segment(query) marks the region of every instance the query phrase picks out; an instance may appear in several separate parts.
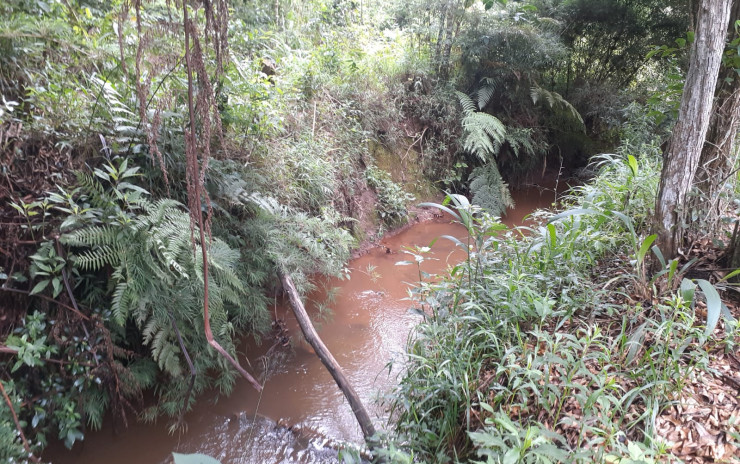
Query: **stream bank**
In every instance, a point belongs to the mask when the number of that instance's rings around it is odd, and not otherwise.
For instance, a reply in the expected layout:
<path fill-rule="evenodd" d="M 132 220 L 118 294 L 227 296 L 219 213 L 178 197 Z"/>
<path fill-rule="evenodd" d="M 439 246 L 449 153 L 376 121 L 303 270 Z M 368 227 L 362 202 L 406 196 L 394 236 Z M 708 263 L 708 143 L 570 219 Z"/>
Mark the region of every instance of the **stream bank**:
<path fill-rule="evenodd" d="M 258 347 L 249 346 L 250 358 L 239 360 L 261 374 L 264 389 L 261 395 L 240 379 L 230 397 L 201 400 L 186 417 L 189 429 L 181 435 L 169 435 L 165 423 L 133 425 L 119 435 L 108 424 L 99 432 L 90 433 L 82 444 L 69 451 L 58 445 L 51 447 L 45 457 L 56 464 L 128 463 L 133 462 L 156 464 L 165 461 L 172 451 L 189 453 L 198 452 L 216 457 L 224 464 L 301 462 L 306 463 L 330 462 L 337 442 L 361 442 L 362 436 L 348 405 L 326 370 L 304 341 L 288 307 L 276 299 L 273 309 L 276 320 L 283 320 L 289 342 L 284 346 L 267 341 Z M 351 279 L 322 279 L 307 300 L 308 310 L 325 315 L 316 324 L 320 335 L 348 376 L 379 427 L 385 427 L 386 413 L 378 400 L 394 386 L 403 361 L 407 337 L 421 317 L 409 312 L 408 288 L 419 280 L 419 270 L 414 266 L 398 266 L 398 262 L 414 258 L 404 252 L 409 248 L 427 246 L 443 234 L 465 239 L 466 230 L 446 217 L 435 217 L 416 223 L 396 234 L 388 236 L 349 263 Z M 514 193 L 516 207 L 503 220 L 509 227 L 522 224 L 525 216 L 537 209 L 550 206 L 554 199 L 554 185 L 530 185 Z M 450 241 L 438 239 L 420 270 L 432 274 L 440 274 L 463 259 L 463 253 Z"/>

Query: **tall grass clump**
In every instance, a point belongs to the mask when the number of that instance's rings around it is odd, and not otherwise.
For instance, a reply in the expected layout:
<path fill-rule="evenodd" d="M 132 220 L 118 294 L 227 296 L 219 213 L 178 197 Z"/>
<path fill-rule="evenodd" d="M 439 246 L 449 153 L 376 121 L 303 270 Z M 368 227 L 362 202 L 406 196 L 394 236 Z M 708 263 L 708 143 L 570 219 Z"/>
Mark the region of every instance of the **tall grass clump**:
<path fill-rule="evenodd" d="M 467 260 L 449 270 L 449 277 L 438 283 L 422 283 L 415 290 L 416 303 L 426 316 L 409 340 L 406 370 L 390 401 L 395 432 L 388 449 L 405 450 L 407 458 L 430 462 L 538 462 L 616 462 L 625 457 L 641 463 L 672 458 L 669 445 L 656 434 L 655 418 L 678 399 L 682 389 L 697 371 L 708 366 L 707 350 L 693 349 L 707 340 L 691 295 L 665 283 L 666 272 L 649 279 L 644 267 L 652 240 L 645 236 L 661 166 L 651 149 L 640 152 L 601 155 L 593 160 L 598 174 L 590 184 L 575 188 L 567 198 L 562 213 L 537 212 L 538 225 L 509 230 L 456 194 L 437 206 L 453 214 L 468 229 L 468 241 L 455 240 L 467 253 Z"/>

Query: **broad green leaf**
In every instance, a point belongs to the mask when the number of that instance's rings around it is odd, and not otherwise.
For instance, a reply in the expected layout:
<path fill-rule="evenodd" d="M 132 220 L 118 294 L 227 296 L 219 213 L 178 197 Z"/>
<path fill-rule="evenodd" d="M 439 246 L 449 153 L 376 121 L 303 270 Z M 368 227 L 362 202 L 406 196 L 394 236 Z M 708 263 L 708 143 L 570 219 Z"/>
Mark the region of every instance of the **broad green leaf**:
<path fill-rule="evenodd" d="M 720 296 L 714 286 L 709 282 L 703 279 L 697 279 L 697 283 L 701 288 L 706 298 L 707 312 L 707 317 L 705 335 L 708 336 L 712 334 L 719 320 L 720 315 L 722 311 L 722 304 Z"/>
<path fill-rule="evenodd" d="M 439 238 L 443 238 L 448 240 L 452 242 L 456 245 L 464 249 L 467 249 L 467 246 L 465 244 L 455 237 L 450 235 L 443 235 Z"/>
<path fill-rule="evenodd" d="M 452 216 L 459 221 L 460 219 L 459 215 L 449 208 L 445 206 L 436 203 L 424 202 L 426 203 L 421 203 L 417 206 L 422 207 L 430 207 L 439 209 L 446 212 Z"/>
<path fill-rule="evenodd" d="M 549 245 L 551 249 L 555 249 L 557 242 L 557 238 L 555 226 L 551 223 L 547 223 L 547 227 L 549 238 Z"/>
<path fill-rule="evenodd" d="M 62 289 L 60 277 L 55 277 L 52 279 L 53 293 L 52 295 L 54 299 L 55 298 L 60 294 Z"/>
<path fill-rule="evenodd" d="M 689 304 L 693 304 L 695 291 L 695 284 L 691 280 L 684 278 L 681 283 L 680 287 L 680 291 L 683 299 L 689 303 Z"/>
<path fill-rule="evenodd" d="M 732 278 L 738 275 L 740 275 L 740 269 L 737 269 L 729 273 L 724 277 L 720 280 L 720 282 L 731 279 Z"/>
<path fill-rule="evenodd" d="M 628 165 L 630 168 L 632 172 L 633 176 L 637 176 L 638 172 L 638 163 L 636 159 L 633 155 L 628 155 L 628 160 L 627 158 Z"/>
<path fill-rule="evenodd" d="M 41 292 L 42 291 L 49 285 L 50 281 L 48 280 L 44 280 L 39 282 L 34 286 L 34 287 L 29 294 L 30 295 L 34 295 Z"/>
<path fill-rule="evenodd" d="M 659 247 L 655 245 L 651 247 L 652 251 L 658 259 L 661 264 L 661 268 L 665 270 L 667 263 L 663 254 Z"/>
<path fill-rule="evenodd" d="M 640 248 L 637 254 L 637 259 L 638 263 L 643 263 L 645 256 L 648 251 L 650 247 L 657 237 L 657 234 L 652 234 L 644 239 Z"/>

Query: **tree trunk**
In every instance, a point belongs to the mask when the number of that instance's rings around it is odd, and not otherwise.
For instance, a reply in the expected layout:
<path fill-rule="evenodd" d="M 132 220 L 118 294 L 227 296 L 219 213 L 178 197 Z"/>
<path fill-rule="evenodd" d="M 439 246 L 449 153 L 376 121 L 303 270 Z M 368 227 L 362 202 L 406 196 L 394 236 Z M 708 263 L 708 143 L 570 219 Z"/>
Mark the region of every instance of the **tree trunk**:
<path fill-rule="evenodd" d="M 730 271 L 740 268 L 740 222 L 736 222 L 731 242 L 730 253 L 728 257 L 728 266 Z M 731 282 L 740 283 L 740 274 L 731 279 Z"/>
<path fill-rule="evenodd" d="M 448 10 L 448 16 L 445 35 L 443 52 L 440 65 L 440 74 L 443 80 L 448 80 L 450 69 L 450 59 L 451 49 L 454 41 L 455 33 L 455 26 L 459 27 L 459 21 L 462 19 L 456 18 L 456 13 L 454 5 L 453 6 L 451 1 Z"/>
<path fill-rule="evenodd" d="M 447 12 L 451 1 L 447 1 L 442 7 L 440 14 L 440 21 L 438 34 L 437 39 L 435 46 L 434 61 L 434 65 L 438 73 L 441 65 L 441 58 L 442 44 L 444 36 L 445 27 L 445 23 L 447 20 Z"/>
<path fill-rule="evenodd" d="M 677 122 L 664 157 L 664 162 L 656 205 L 654 224 L 658 237 L 658 244 L 664 255 L 670 259 L 676 256 L 680 245 L 680 230 L 685 222 L 683 217 L 679 217 L 685 210 L 687 194 L 692 186 L 709 125 L 712 106 L 730 12 L 731 0 L 704 0 L 699 8 L 695 38 L 691 51 L 690 64 L 683 93 Z"/>
<path fill-rule="evenodd" d="M 716 91 L 714 105 L 705 144 L 702 151 L 696 178 L 695 184 L 701 195 L 693 198 L 691 204 L 692 219 L 699 219 L 691 221 L 693 232 L 699 232 L 698 228 L 711 231 L 719 230 L 721 215 L 731 207 L 732 195 L 723 195 L 721 191 L 726 190 L 728 181 L 734 186 L 733 170 L 737 164 L 736 137 L 740 120 L 740 78 L 733 67 L 725 65 L 721 68 Z M 740 1 L 735 0 L 732 7 L 727 34 L 729 42 L 735 37 L 735 22 L 740 19 Z M 730 191 L 735 191 L 731 186 Z"/>
<path fill-rule="evenodd" d="M 289 302 L 304 336 L 333 378 L 347 399 L 363 433 L 366 443 L 372 449 L 376 432 L 369 415 L 357 394 L 345 376 L 338 363 L 318 335 L 313 326 L 290 276 L 280 271 L 280 279 L 289 298 Z"/>

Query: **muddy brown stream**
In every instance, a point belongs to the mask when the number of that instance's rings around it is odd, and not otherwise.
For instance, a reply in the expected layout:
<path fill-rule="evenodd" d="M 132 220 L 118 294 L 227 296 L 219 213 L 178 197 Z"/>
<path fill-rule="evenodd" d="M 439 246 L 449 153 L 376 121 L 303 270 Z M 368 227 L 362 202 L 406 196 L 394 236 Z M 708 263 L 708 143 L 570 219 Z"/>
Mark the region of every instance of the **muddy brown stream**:
<path fill-rule="evenodd" d="M 108 424 L 102 430 L 88 434 L 82 444 L 69 451 L 57 444 L 51 446 L 45 457 L 55 464 L 157 464 L 165 461 L 172 451 L 187 453 L 199 452 L 218 458 L 223 464 L 278 463 L 288 462 L 319 463 L 336 461 L 336 453 L 327 447 L 327 438 L 361 443 L 362 435 L 349 406 L 329 374 L 304 341 L 291 314 L 278 302 L 272 310 L 285 321 L 291 339 L 289 347 L 274 348 L 266 357 L 259 358 L 272 344 L 272 340 L 265 341 L 261 347 L 245 346 L 253 371 L 263 372 L 266 359 L 269 363 L 263 394 L 259 394 L 243 381 L 238 381 L 231 396 L 209 399 L 205 394 L 186 418 L 189 427 L 186 433 L 169 435 L 165 421 L 150 425 L 135 424 L 117 435 Z M 374 400 L 389 390 L 397 381 L 409 332 L 421 317 L 408 312 L 412 304 L 407 298 L 410 286 L 418 282 L 418 270 L 415 265 L 399 266 L 397 262 L 414 258 L 402 251 L 408 247 L 426 246 L 442 235 L 452 235 L 464 241 L 467 231 L 445 217 L 416 224 L 394 236 L 383 240 L 380 246 L 350 262 L 351 276 L 349 280 L 329 279 L 319 283 L 319 290 L 310 296 L 307 306 L 315 311 L 317 301 L 325 300 L 326 288 L 335 288 L 335 298 L 326 304 L 333 315 L 316 323 L 319 334 L 342 367 L 380 427 L 384 428 L 385 412 Z M 503 220 L 510 226 L 522 224 L 523 217 L 536 209 L 551 206 L 555 191 L 532 186 L 514 192 L 516 207 Z M 422 263 L 422 270 L 431 274 L 440 274 L 463 259 L 463 252 L 447 240 L 437 240 L 429 256 L 435 259 Z M 284 425 L 297 426 L 303 433 L 294 433 Z M 392 370 L 386 366 L 394 360 Z"/>

